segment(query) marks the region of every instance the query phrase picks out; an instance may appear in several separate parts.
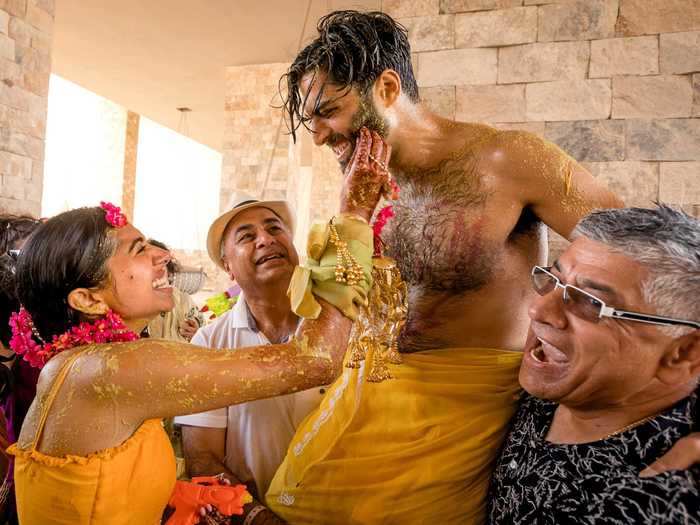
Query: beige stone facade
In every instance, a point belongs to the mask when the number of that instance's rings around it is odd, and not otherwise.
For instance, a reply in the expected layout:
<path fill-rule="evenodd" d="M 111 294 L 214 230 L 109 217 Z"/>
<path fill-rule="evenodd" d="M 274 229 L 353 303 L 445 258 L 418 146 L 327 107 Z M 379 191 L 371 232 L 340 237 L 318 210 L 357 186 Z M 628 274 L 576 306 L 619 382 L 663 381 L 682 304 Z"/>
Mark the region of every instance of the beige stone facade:
<path fill-rule="evenodd" d="M 7 0 L 0 2 L 0 213 L 26 213 L 36 216 L 41 215 L 44 153 L 49 78 L 51 66 L 51 45 L 54 11 L 54 0 Z"/>

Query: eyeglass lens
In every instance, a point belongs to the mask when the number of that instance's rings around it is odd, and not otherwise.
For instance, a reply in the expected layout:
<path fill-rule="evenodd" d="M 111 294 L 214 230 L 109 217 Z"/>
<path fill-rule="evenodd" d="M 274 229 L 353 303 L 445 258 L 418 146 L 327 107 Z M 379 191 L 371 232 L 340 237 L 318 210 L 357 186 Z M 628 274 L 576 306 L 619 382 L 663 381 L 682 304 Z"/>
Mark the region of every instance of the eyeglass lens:
<path fill-rule="evenodd" d="M 602 305 L 601 301 L 590 295 L 569 285 L 564 287 L 563 301 L 567 309 L 576 316 L 594 322 L 599 321 Z M 535 290 L 538 294 L 543 296 L 549 293 L 556 288 L 557 281 L 556 277 L 536 267 L 532 275 L 532 279 Z"/>

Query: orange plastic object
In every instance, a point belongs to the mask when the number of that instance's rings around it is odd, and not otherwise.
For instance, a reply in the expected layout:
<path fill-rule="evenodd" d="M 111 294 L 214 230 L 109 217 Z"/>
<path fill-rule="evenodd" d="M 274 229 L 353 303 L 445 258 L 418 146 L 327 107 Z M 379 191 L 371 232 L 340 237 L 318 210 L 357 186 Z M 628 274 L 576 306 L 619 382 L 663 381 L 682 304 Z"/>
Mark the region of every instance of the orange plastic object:
<path fill-rule="evenodd" d="M 237 485 L 233 486 L 221 484 L 219 479 L 215 477 L 194 477 L 191 482 L 177 481 L 169 502 L 169 506 L 174 507 L 175 511 L 167 521 L 165 525 L 196 525 L 200 520 L 199 509 L 205 505 L 209 504 L 215 507 L 223 516 L 239 515 L 243 513 L 243 505 L 252 501 L 251 496 L 244 485 Z"/>

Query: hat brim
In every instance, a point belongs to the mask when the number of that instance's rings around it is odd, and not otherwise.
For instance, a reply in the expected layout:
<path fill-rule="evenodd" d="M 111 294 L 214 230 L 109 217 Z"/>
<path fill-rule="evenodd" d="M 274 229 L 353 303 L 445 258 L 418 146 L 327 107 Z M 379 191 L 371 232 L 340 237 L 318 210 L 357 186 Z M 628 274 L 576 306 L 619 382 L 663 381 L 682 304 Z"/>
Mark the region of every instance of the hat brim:
<path fill-rule="evenodd" d="M 234 208 L 218 217 L 212 224 L 209 229 L 207 237 L 207 249 L 210 259 L 220 268 L 225 270 L 221 254 L 221 246 L 226 228 L 232 219 L 242 212 L 252 208 L 258 207 L 267 208 L 280 217 L 283 223 L 289 227 L 292 235 L 294 231 L 294 225 L 291 211 L 288 205 L 285 201 L 253 201 Z"/>

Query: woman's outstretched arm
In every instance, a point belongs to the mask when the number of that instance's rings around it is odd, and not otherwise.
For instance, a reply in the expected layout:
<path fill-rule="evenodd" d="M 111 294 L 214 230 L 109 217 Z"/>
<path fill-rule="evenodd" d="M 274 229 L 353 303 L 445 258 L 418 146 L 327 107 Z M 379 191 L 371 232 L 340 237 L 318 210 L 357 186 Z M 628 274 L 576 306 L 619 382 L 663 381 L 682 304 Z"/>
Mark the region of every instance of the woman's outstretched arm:
<path fill-rule="evenodd" d="M 183 343 L 148 339 L 127 343 L 96 347 L 79 358 L 79 371 L 74 380 L 83 394 L 95 403 L 118 403 L 126 417 L 139 420 L 193 413 L 258 399 L 281 395 L 333 382 L 340 372 L 352 322 L 332 306 L 323 302 L 321 314 L 316 320 L 304 320 L 289 343 L 227 350 L 206 349 Z"/>
<path fill-rule="evenodd" d="M 41 452 L 55 457 L 68 454 L 83 455 L 118 445 L 128 439 L 145 420 L 199 412 L 263 398 L 285 394 L 333 382 L 340 372 L 352 322 L 333 306 L 323 301 L 321 313 L 316 320 L 304 320 L 290 343 L 226 350 L 213 350 L 179 342 L 150 339 L 80 348 L 71 351 L 80 353 L 59 389 L 51 407 L 38 447 Z M 70 354 L 54 358 L 45 368 L 40 379 L 36 397 L 20 437 L 20 448 L 26 448 L 34 440 L 40 415 L 46 409 L 47 395 L 61 366 L 70 358 Z"/>

